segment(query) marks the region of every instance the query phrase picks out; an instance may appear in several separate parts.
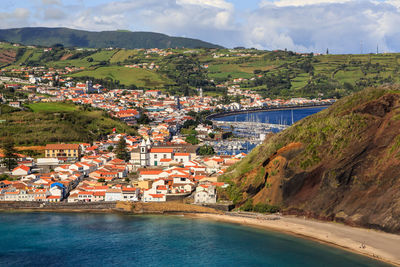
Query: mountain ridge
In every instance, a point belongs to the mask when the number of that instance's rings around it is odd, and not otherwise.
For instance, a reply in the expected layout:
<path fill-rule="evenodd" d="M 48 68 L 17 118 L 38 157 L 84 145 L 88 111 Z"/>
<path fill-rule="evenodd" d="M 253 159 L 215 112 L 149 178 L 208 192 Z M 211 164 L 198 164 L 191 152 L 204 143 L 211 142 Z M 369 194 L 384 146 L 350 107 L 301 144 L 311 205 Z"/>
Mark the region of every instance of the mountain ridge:
<path fill-rule="evenodd" d="M 130 49 L 141 48 L 173 48 L 177 47 L 196 48 L 200 47 L 209 48 L 224 48 L 221 46 L 217 45 L 197 39 L 180 37 L 172 37 L 161 33 L 138 31 L 140 32 L 123 31 L 119 30 L 113 31 L 100 31 L 100 32 L 80 30 L 63 27 L 24 27 L 20 28 L 0 29 L 0 40 L 8 42 L 17 43 L 25 45 L 32 45 L 49 46 L 57 44 L 61 44 L 67 47 L 100 48 L 104 48 L 113 47 Z"/>

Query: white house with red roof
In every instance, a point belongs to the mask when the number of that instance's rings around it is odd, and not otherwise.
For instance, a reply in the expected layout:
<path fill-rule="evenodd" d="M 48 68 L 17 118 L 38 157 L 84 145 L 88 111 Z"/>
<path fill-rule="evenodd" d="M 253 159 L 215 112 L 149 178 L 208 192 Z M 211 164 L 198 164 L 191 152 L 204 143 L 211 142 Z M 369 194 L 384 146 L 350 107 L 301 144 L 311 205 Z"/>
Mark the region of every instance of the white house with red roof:
<path fill-rule="evenodd" d="M 160 165 L 160 160 L 163 159 L 173 159 L 173 154 L 174 150 L 171 148 L 151 148 L 150 150 L 149 157 L 150 155 L 150 160 L 149 162 L 150 166 L 156 166 Z"/>
<path fill-rule="evenodd" d="M 197 187 L 196 190 L 194 197 L 194 202 L 200 204 L 212 204 L 216 203 L 217 194 L 216 189 L 217 188 L 213 185 L 207 184 L 202 184 Z"/>
<path fill-rule="evenodd" d="M 139 201 L 140 188 L 127 187 L 123 187 L 122 190 L 123 201 Z"/>
<path fill-rule="evenodd" d="M 20 165 L 18 166 L 12 170 L 12 175 L 15 176 L 20 176 L 29 175 L 31 172 L 31 168 L 27 166 L 23 165 Z"/>
<path fill-rule="evenodd" d="M 165 178 L 169 176 L 168 172 L 158 169 L 159 170 L 151 169 L 143 169 L 139 171 L 139 180 L 143 181 L 144 180 L 153 180 L 161 178 Z"/>
<path fill-rule="evenodd" d="M 160 179 L 152 184 L 152 188 L 144 190 L 143 193 L 142 201 L 145 202 L 165 202 L 166 200 L 166 195 L 168 192 L 168 187 L 169 186 L 165 185 L 165 180 Z"/>
<path fill-rule="evenodd" d="M 166 195 L 164 194 L 144 194 L 143 198 L 143 202 L 165 202 L 166 200 Z"/>

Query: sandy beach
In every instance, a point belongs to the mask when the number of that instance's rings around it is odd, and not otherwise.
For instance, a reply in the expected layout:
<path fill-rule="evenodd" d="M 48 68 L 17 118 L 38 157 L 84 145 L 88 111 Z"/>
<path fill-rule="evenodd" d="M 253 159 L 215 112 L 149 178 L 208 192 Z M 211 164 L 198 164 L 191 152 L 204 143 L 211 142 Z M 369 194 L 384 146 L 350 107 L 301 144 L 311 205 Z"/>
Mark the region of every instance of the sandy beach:
<path fill-rule="evenodd" d="M 268 217 L 260 216 L 257 218 L 249 218 L 229 215 L 207 214 L 191 214 L 190 217 L 241 224 L 244 225 L 278 231 L 299 236 L 342 248 L 353 252 L 361 254 L 395 265 L 400 266 L 400 235 L 386 233 L 374 230 L 352 227 L 337 223 L 331 222 L 325 222 L 288 216 L 282 216 L 277 220 L 265 219 Z"/>

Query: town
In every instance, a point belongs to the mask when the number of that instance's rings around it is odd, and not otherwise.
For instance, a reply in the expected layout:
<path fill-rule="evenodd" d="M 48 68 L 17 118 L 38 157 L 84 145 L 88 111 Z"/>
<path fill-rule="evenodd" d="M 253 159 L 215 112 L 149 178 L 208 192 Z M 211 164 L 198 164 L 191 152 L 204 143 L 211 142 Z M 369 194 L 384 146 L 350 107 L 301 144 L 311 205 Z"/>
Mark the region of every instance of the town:
<path fill-rule="evenodd" d="M 24 109 L 26 103 L 46 103 L 69 102 L 78 105 L 103 110 L 113 118 L 137 128 L 137 136 L 114 130 L 104 138 L 88 143 L 48 143 L 44 148 L 44 156 L 35 158 L 21 154 L 16 154 L 17 163 L 8 172 L 3 160 L 2 168 L 5 175 L 0 184 L 0 201 L 85 202 L 121 201 L 163 202 L 173 199 L 186 199 L 197 204 L 213 204 L 217 202 L 217 189 L 230 186 L 217 180 L 228 168 L 245 157 L 248 151 L 235 150 L 230 153 L 222 153 L 217 149 L 230 134 L 219 124 L 214 124 L 207 116 L 220 112 L 286 107 L 325 105 L 333 103 L 335 99 L 317 99 L 295 98 L 287 100 L 265 98 L 255 91 L 239 86 L 248 79 L 237 78 L 216 86 L 226 88 L 227 98 L 235 101 L 224 101 L 224 96 L 217 97 L 205 95 L 202 88 L 198 88 L 195 96 L 177 96 L 168 94 L 159 89 L 108 89 L 101 84 L 93 84 L 91 80 L 77 81 L 68 75 L 83 69 L 68 66 L 63 69 L 24 66 L 26 67 L 2 70 L 1 82 L 4 88 L 28 97 L 10 98 L 0 94 L 0 102 L 18 109 Z M 137 65 L 126 65 L 127 68 L 136 68 L 159 69 L 158 65 L 144 63 Z M 262 133 L 250 139 L 257 144 L 263 140 L 268 129 L 262 128 Z M 162 56 L 168 56 L 169 52 L 151 49 L 144 53 L 157 53 Z M 215 54 L 214 57 L 225 56 Z M 3 159 L 8 158 L 1 153 Z"/>

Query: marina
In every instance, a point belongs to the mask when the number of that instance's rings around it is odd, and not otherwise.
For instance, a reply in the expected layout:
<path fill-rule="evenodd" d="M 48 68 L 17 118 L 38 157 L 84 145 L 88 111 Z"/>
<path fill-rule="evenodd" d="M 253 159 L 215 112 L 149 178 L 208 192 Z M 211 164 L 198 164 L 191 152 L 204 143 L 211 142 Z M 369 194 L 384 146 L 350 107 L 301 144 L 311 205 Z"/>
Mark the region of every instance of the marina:
<path fill-rule="evenodd" d="M 275 110 L 270 111 L 250 112 L 244 113 L 242 112 L 224 117 L 217 117 L 211 121 L 213 121 L 214 128 L 219 128 L 232 133 L 233 137 L 227 140 L 213 141 L 206 141 L 205 144 L 213 146 L 213 147 L 217 154 L 223 154 L 230 155 L 237 154 L 242 152 L 247 154 L 255 147 L 263 142 L 268 134 L 273 133 L 277 133 L 284 130 L 296 122 L 308 116 L 321 111 L 327 107 L 313 107 L 311 108 Z"/>

